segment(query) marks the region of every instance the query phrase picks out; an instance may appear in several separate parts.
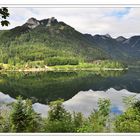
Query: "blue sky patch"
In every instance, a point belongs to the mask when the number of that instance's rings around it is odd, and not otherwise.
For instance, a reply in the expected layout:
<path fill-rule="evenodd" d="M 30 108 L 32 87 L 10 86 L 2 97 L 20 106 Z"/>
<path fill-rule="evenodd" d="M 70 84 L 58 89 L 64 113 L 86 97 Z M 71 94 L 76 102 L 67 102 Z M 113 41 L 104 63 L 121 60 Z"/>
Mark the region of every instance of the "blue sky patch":
<path fill-rule="evenodd" d="M 117 18 L 122 18 L 126 15 L 129 14 L 129 13 L 131 9 L 132 8 L 126 8 L 128 7 L 124 8 L 121 10 L 120 9 L 118 10 L 116 9 L 107 15 L 108 16 L 113 16 Z"/>

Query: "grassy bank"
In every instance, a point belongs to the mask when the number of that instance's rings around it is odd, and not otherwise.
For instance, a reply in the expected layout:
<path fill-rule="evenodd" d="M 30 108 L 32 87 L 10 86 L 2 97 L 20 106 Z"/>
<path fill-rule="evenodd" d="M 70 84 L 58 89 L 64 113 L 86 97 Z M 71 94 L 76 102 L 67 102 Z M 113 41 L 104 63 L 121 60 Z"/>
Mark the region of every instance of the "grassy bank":
<path fill-rule="evenodd" d="M 77 71 L 83 71 L 81 70 L 93 71 L 108 70 L 122 70 L 126 69 L 126 68 L 122 66 L 118 67 L 119 66 L 115 67 L 116 66 L 113 67 L 112 65 L 112 67 L 104 65 L 104 67 L 102 64 L 98 64 L 86 63 L 81 63 L 78 65 L 69 65 L 55 66 L 50 66 L 51 69 L 57 71 L 65 70 L 66 71 L 72 71 L 70 70 Z"/>
<path fill-rule="evenodd" d="M 99 61 L 94 61 L 89 63 L 81 62 L 77 64 L 71 65 L 53 65 L 48 66 L 42 61 L 35 61 L 21 65 L 22 64 L 12 65 L 6 64 L 2 64 L 0 65 L 0 69 L 4 71 L 30 71 L 34 72 L 39 71 L 97 71 L 104 70 L 102 71 L 119 70 L 125 70 L 128 68 L 125 65 L 119 62 L 115 61 L 106 60 L 102 61 L 98 60 Z"/>

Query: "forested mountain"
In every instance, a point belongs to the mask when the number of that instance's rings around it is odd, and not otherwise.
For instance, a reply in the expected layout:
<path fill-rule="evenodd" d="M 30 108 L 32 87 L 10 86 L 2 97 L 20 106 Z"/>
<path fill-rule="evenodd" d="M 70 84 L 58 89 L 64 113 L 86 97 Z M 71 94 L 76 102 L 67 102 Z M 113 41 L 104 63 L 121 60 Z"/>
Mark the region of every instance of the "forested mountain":
<path fill-rule="evenodd" d="M 24 63 L 30 61 L 40 61 L 44 60 L 48 58 L 53 58 L 66 59 L 64 58 L 77 59 L 83 61 L 89 62 L 95 60 L 113 59 L 120 60 L 126 62 L 132 62 L 140 60 L 140 36 L 134 36 L 128 39 L 121 36 L 117 38 L 112 38 L 109 34 L 103 35 L 95 35 L 93 36 L 89 34 L 83 34 L 77 31 L 73 28 L 66 24 L 67 23 L 57 21 L 54 17 L 46 19 L 40 20 L 33 18 L 28 19 L 26 23 L 21 26 L 16 27 L 10 30 L 1 30 L 0 33 L 0 63 Z"/>
<path fill-rule="evenodd" d="M 97 44 L 99 48 L 103 49 L 105 51 L 110 54 L 112 58 L 119 60 L 120 60 L 127 62 L 131 62 L 129 63 L 133 62 L 138 61 L 140 60 L 140 36 L 134 36 L 127 39 L 122 36 L 116 37 L 118 38 L 113 38 L 109 35 L 108 34 L 104 35 L 95 35 L 93 36 L 89 34 L 85 34 L 85 37 L 92 42 Z"/>
<path fill-rule="evenodd" d="M 105 59 L 109 57 L 107 53 L 98 47 L 97 48 L 97 44 L 90 41 L 85 37 L 85 35 L 77 31 L 73 28 L 63 22 L 59 22 L 54 18 L 52 16 L 52 18 L 41 20 L 40 21 L 34 18 L 30 18 L 24 25 L 16 27 L 10 30 L 0 31 L 0 53 L 1 51 L 0 60 L 1 62 L 8 63 L 8 61 L 21 61 L 25 62 L 30 61 L 36 61 L 43 60 L 47 58 L 54 57 L 73 58 L 78 59 L 82 61 L 87 61 L 101 59 Z"/>

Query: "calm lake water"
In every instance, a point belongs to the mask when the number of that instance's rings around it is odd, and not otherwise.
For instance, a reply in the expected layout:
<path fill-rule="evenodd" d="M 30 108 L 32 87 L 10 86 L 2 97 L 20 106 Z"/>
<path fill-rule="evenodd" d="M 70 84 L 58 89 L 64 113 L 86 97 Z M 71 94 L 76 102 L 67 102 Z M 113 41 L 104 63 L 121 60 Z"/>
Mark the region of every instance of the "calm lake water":
<path fill-rule="evenodd" d="M 124 96 L 135 95 L 139 97 L 140 89 L 140 70 L 136 69 L 132 69 L 128 71 L 107 71 L 95 73 L 96 72 L 51 72 L 29 73 L 21 73 L 23 72 L 17 73 L 13 72 L 7 73 L 0 73 L 0 102 L 5 99 L 6 101 L 9 98 L 15 99 L 17 96 L 21 95 L 24 99 L 29 98 L 35 103 L 34 106 L 37 112 L 44 113 L 49 107 L 42 104 L 47 104 L 51 101 L 57 100 L 57 99 L 61 98 L 65 100 L 64 104 L 67 109 L 71 111 L 78 111 L 82 112 L 87 115 L 95 108 L 97 107 L 97 102 L 99 98 L 107 98 L 111 99 L 112 105 L 112 112 L 119 113 L 125 108 L 122 102 Z M 2 93 L 4 95 L 8 94 L 9 96 L 2 97 Z"/>

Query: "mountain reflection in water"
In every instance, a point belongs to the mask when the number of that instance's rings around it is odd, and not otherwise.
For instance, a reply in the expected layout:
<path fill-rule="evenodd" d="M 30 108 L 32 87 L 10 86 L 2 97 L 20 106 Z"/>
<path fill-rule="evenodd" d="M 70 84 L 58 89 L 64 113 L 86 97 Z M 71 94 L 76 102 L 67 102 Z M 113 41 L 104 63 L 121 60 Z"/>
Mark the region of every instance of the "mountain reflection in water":
<path fill-rule="evenodd" d="M 85 116 L 89 116 L 89 114 L 94 110 L 92 109 L 97 109 L 97 103 L 99 99 L 99 98 L 110 99 L 111 103 L 111 113 L 115 114 L 119 114 L 123 112 L 125 110 L 126 106 L 123 102 L 124 97 L 133 96 L 134 96 L 139 99 L 140 99 L 140 94 L 130 92 L 124 89 L 119 91 L 116 90 L 112 88 L 111 88 L 106 91 L 95 91 L 91 90 L 85 91 L 81 91 L 75 95 L 75 96 L 68 100 L 63 103 L 64 106 L 68 111 L 73 112 L 82 112 Z M 49 110 L 49 106 L 44 104 L 39 103 L 35 103 L 34 102 L 33 107 L 35 111 L 43 116 L 47 116 L 48 110 Z M 7 95 L 0 93 L 1 98 L 0 102 L 6 103 L 10 103 L 15 101 L 14 99 Z"/>
<path fill-rule="evenodd" d="M 78 92 L 83 91 L 87 91 L 90 89 L 94 91 L 105 91 L 111 88 L 113 88 L 117 90 L 125 89 L 131 92 L 138 93 L 140 93 L 140 71 L 132 70 L 128 70 L 130 71 L 110 71 L 90 72 L 52 72 L 30 73 L 23 73 L 21 72 L 17 73 L 13 72 L 9 73 L 1 73 L 0 78 L 0 90 L 2 93 L 10 95 L 12 98 L 16 98 L 17 96 L 21 95 L 24 99 L 29 98 L 33 100 L 33 102 L 37 102 L 45 104 L 48 104 L 48 102 L 56 100 L 60 98 L 64 99 L 66 101 L 70 99 L 75 96 Z M 114 106 L 114 110 L 116 110 L 115 108 Z"/>

